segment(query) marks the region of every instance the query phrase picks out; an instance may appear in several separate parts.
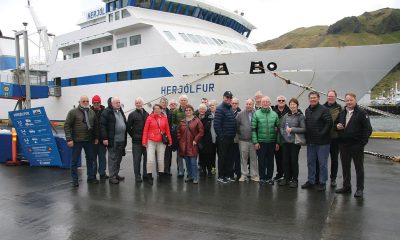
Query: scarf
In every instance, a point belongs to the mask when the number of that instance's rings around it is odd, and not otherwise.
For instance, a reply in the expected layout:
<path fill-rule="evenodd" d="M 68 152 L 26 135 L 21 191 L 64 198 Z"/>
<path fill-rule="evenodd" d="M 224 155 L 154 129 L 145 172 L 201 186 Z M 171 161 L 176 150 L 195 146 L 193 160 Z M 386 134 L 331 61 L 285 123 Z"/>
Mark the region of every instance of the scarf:
<path fill-rule="evenodd" d="M 84 108 L 86 107 L 79 106 L 79 108 L 84 114 L 84 124 L 85 122 L 88 129 L 89 131 L 91 128 L 91 127 L 88 114 L 89 110 L 89 108 Z"/>

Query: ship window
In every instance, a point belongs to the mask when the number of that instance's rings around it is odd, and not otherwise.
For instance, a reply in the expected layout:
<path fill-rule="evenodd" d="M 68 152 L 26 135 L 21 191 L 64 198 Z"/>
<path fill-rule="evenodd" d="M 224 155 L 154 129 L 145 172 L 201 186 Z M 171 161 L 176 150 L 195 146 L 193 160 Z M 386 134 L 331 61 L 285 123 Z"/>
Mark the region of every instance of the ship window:
<path fill-rule="evenodd" d="M 201 10 L 200 8 L 194 8 L 194 10 L 192 14 L 191 13 L 192 16 L 198 18 L 196 17 L 200 17 L 199 14 Z"/>
<path fill-rule="evenodd" d="M 201 42 L 192 34 L 187 34 L 188 36 L 193 42 L 197 43 Z"/>
<path fill-rule="evenodd" d="M 179 4 L 177 3 L 171 2 L 170 6 L 169 7 L 168 12 L 175 13 L 176 13 L 177 9 Z"/>
<path fill-rule="evenodd" d="M 72 58 L 79 58 L 80 54 L 81 53 L 77 52 L 72 54 Z"/>
<path fill-rule="evenodd" d="M 160 9 L 162 0 L 155 0 L 154 9 L 159 10 Z"/>
<path fill-rule="evenodd" d="M 70 81 L 70 86 L 77 86 L 77 78 L 71 78 Z"/>
<path fill-rule="evenodd" d="M 209 44 L 214 45 L 216 44 L 210 39 L 210 38 L 205 36 L 204 38 L 206 39 Z"/>
<path fill-rule="evenodd" d="M 128 6 L 128 0 L 122 0 L 122 8 Z"/>
<path fill-rule="evenodd" d="M 211 39 L 219 46 L 222 44 L 214 38 Z"/>
<path fill-rule="evenodd" d="M 179 14 L 184 15 L 184 14 L 186 10 L 187 5 L 181 4 L 180 4 L 177 10 L 177 14 Z"/>
<path fill-rule="evenodd" d="M 117 48 L 123 48 L 127 46 L 127 38 L 120 38 L 122 39 L 117 39 L 116 44 L 117 42 Z"/>
<path fill-rule="evenodd" d="M 218 41 L 218 43 L 219 41 L 221 45 L 224 44 L 222 40 L 221 39 L 217 39 Z"/>
<path fill-rule="evenodd" d="M 190 42 L 190 40 L 187 36 L 187 35 L 183 33 L 179 33 L 179 34 L 186 42 Z"/>
<path fill-rule="evenodd" d="M 192 16 L 194 12 L 195 9 L 197 9 L 193 6 L 188 6 L 185 12 L 186 15 Z"/>
<path fill-rule="evenodd" d="M 123 9 L 121 12 L 122 16 L 122 18 L 126 18 L 131 16 L 131 15 L 127 9 Z"/>
<path fill-rule="evenodd" d="M 117 75 L 117 81 L 124 81 L 128 80 L 128 72 L 126 71 L 122 72 L 118 72 Z"/>
<path fill-rule="evenodd" d="M 131 72 L 131 79 L 134 80 L 142 79 L 142 71 L 140 70 L 134 70 L 132 71 Z"/>
<path fill-rule="evenodd" d="M 175 41 L 176 39 L 172 33 L 168 31 L 164 31 L 164 33 L 167 37 L 169 40 Z"/>
<path fill-rule="evenodd" d="M 150 8 L 151 2 L 151 0 L 137 0 L 136 3 L 137 1 L 137 6 L 139 7 L 146 8 Z"/>
<path fill-rule="evenodd" d="M 92 49 L 92 54 L 96 54 L 101 53 L 101 48 L 96 48 Z"/>
<path fill-rule="evenodd" d="M 116 12 L 115 13 L 115 19 L 116 21 L 120 19 L 120 12 L 118 11 Z"/>
<path fill-rule="evenodd" d="M 170 2 L 169 1 L 165 1 L 163 5 L 159 7 L 161 8 L 158 10 L 165 12 L 169 11 L 168 10 L 168 9 Z"/>
<path fill-rule="evenodd" d="M 54 85 L 57 86 L 61 86 L 61 78 L 60 77 L 56 77 L 55 79 L 54 77 Z"/>
<path fill-rule="evenodd" d="M 113 22 L 113 13 L 112 13 L 110 14 L 109 15 L 109 22 Z"/>
<path fill-rule="evenodd" d="M 107 82 L 111 82 L 111 79 L 110 74 L 105 74 L 105 81 Z"/>
<path fill-rule="evenodd" d="M 130 46 L 137 45 L 141 44 L 141 35 L 133 35 L 135 36 L 130 36 Z"/>
<path fill-rule="evenodd" d="M 197 39 L 199 39 L 202 44 L 207 44 L 207 43 L 204 39 L 204 38 L 199 35 L 196 35 Z"/>
<path fill-rule="evenodd" d="M 110 11 L 114 11 L 115 10 L 115 6 L 114 2 L 110 2 L 109 7 L 110 5 Z"/>
<path fill-rule="evenodd" d="M 103 49 L 103 52 L 111 51 L 112 50 L 112 46 L 110 44 L 109 46 L 105 46 L 101 49 Z"/>

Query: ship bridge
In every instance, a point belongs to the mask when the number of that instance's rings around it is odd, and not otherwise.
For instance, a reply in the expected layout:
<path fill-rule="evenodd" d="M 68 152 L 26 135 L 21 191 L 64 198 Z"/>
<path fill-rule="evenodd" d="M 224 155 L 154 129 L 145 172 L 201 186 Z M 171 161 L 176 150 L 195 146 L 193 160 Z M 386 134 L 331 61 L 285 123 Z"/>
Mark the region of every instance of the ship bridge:
<path fill-rule="evenodd" d="M 106 13 L 130 6 L 177 14 L 189 16 L 224 26 L 232 29 L 248 38 L 252 30 L 256 27 L 246 20 L 240 15 L 211 5 L 203 2 L 192 0 L 176 0 L 172 1 L 166 0 L 103 0 L 106 4 Z"/>

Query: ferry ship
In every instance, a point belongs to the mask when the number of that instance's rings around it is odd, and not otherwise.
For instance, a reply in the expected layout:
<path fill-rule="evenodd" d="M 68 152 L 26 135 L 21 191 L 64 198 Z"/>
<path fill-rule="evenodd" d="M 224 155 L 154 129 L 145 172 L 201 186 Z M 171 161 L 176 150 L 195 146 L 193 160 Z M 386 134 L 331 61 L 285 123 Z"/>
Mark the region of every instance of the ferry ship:
<path fill-rule="evenodd" d="M 395 66 L 400 62 L 400 44 L 390 44 L 365 46 L 292 49 L 265 51 L 258 51 L 247 39 L 256 27 L 239 14 L 212 5 L 204 1 L 188 0 L 102 0 L 106 6 L 86 13 L 86 18 L 79 23 L 79 30 L 55 37 L 47 62 L 48 79 L 44 82 L 52 88 L 60 89 L 59 95 L 32 101 L 32 107 L 45 106 L 50 120 L 63 120 L 70 109 L 77 105 L 80 95 L 100 95 L 105 103 L 109 96 L 119 96 L 126 112 L 134 108 L 134 99 L 140 96 L 148 103 L 154 104 L 163 96 L 176 99 L 182 94 L 188 95 L 190 103 L 197 107 L 202 97 L 221 101 L 223 92 L 229 90 L 241 101 L 254 96 L 258 90 L 274 99 L 279 95 L 284 95 L 288 98 L 299 97 L 302 108 L 307 106 L 307 93 L 301 88 L 286 83 L 271 73 L 276 73 L 286 78 L 322 91 L 335 89 L 340 97 L 351 90 L 361 97 L 378 82 Z M 0 104 L 11 111 L 15 104 L 9 101 L 0 100 Z M 7 118 L 7 112 L 2 111 L 0 118 Z"/>

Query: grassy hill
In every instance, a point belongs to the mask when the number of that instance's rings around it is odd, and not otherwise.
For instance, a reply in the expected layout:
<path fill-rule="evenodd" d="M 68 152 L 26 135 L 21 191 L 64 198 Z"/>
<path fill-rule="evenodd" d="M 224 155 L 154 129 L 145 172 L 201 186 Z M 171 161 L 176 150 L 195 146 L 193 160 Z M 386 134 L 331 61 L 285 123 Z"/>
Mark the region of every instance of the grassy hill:
<path fill-rule="evenodd" d="M 385 8 L 372 12 L 367 12 L 357 17 L 353 16 L 344 18 L 329 26 L 316 26 L 305 28 L 299 28 L 285 34 L 277 38 L 256 44 L 258 50 L 288 49 L 293 48 L 333 47 L 351 46 L 396 43 L 400 43 L 400 9 Z M 378 96 L 382 91 L 389 92 L 389 89 L 393 87 L 396 80 L 400 83 L 400 62 L 397 67 L 372 89 L 372 97 Z"/>

